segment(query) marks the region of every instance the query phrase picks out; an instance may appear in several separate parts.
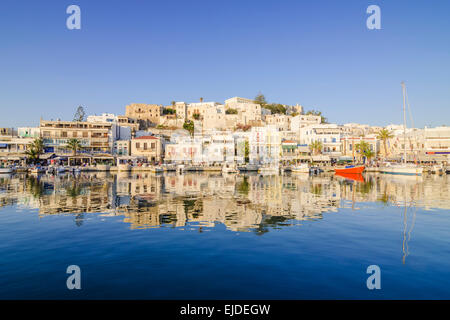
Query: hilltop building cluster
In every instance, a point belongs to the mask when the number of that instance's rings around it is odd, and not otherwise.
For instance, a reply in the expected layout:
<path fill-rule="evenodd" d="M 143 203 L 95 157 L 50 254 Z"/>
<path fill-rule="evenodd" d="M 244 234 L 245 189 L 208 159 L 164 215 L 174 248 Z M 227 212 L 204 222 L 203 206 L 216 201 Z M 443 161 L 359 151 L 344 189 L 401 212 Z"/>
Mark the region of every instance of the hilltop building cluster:
<path fill-rule="evenodd" d="M 260 165 L 274 163 L 287 163 L 311 161 L 332 163 L 342 160 L 350 160 L 362 156 L 355 146 L 363 140 L 375 157 L 401 159 L 404 146 L 404 133 L 402 125 L 390 125 L 383 129 L 389 130 L 389 137 L 381 140 L 379 132 L 384 128 L 354 123 L 340 124 L 324 123 L 322 115 L 307 113 L 301 105 L 283 106 L 283 112 L 276 112 L 250 99 L 233 97 L 223 103 L 202 101 L 193 103 L 175 102 L 166 106 L 154 104 L 134 103 L 126 106 L 124 115 L 105 113 L 98 115 L 90 115 L 81 121 L 40 120 L 39 127 L 0 128 L 0 160 L 26 161 L 28 149 L 36 138 L 42 139 L 43 149 L 39 159 L 68 156 L 73 152 L 67 147 L 69 139 L 77 139 L 80 143 L 79 158 L 83 162 L 83 156 L 101 162 L 123 157 L 141 159 L 149 163 L 187 163 L 196 165 L 234 163 L 242 164 L 246 163 Z M 407 129 L 406 139 L 408 160 L 431 161 L 447 161 L 450 156 L 450 127 L 443 126 L 433 128 Z"/>

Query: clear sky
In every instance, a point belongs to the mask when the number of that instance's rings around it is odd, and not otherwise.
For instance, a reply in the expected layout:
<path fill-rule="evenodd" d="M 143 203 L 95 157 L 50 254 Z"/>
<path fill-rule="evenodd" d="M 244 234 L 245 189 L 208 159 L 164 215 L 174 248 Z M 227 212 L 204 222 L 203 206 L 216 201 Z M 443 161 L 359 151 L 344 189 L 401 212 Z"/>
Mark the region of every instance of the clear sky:
<path fill-rule="evenodd" d="M 401 82 L 405 80 L 416 127 L 450 125 L 450 1 L 396 1 L 252 0 L 113 1 L 47 0 L 43 1 L 1 0 L 0 8 L 0 127 L 38 125 L 40 118 L 71 120 L 78 105 L 84 106 L 88 114 L 107 112 L 124 114 L 126 105 L 135 102 L 167 105 L 172 101 L 196 102 L 201 96 L 207 101 L 222 101 L 233 96 L 252 98 L 261 91 L 270 102 L 302 105 L 307 109 L 320 109 L 330 121 L 337 123 L 355 122 L 378 125 L 402 122 L 402 107 Z M 66 25 L 66 9 L 71 3 L 81 7 L 81 30 L 67 30 Z M 367 8 L 371 3 L 381 7 L 381 30 L 370 30 L 366 28 Z"/>

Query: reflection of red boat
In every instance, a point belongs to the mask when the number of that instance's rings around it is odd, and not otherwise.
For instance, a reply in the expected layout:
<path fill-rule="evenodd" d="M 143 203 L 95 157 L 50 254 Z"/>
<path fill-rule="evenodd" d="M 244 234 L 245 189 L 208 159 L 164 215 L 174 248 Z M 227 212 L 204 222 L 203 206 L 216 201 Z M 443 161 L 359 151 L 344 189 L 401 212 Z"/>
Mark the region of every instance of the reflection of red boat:
<path fill-rule="evenodd" d="M 359 166 L 347 166 L 343 168 L 337 168 L 335 169 L 335 173 L 341 173 L 356 174 L 360 174 L 364 171 L 365 167 L 366 166 L 363 165 Z"/>
<path fill-rule="evenodd" d="M 337 176 L 343 177 L 347 179 L 353 180 L 355 181 L 364 182 L 364 179 L 362 174 L 358 173 L 359 174 L 351 173 L 336 173 Z"/>

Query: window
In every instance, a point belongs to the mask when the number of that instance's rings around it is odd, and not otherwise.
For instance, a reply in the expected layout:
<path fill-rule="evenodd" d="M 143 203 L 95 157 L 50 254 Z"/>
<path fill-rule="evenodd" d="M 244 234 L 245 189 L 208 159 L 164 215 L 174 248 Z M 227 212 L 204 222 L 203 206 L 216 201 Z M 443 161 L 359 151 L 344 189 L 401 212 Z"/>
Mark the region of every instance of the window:
<path fill-rule="evenodd" d="M 147 143 L 144 143 L 143 146 L 144 148 L 142 149 L 147 150 Z"/>
<path fill-rule="evenodd" d="M 135 143 L 136 149 L 140 149 L 140 143 L 136 143 L 136 145 Z"/>
<path fill-rule="evenodd" d="M 155 143 L 151 143 L 151 148 L 154 149 L 155 149 L 156 145 L 155 147 Z"/>

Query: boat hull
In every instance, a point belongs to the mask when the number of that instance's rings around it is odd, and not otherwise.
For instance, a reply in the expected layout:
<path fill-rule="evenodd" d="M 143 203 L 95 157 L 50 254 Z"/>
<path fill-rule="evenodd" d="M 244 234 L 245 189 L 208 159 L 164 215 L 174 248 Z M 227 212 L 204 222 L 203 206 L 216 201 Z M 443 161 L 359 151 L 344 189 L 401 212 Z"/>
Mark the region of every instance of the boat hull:
<path fill-rule="evenodd" d="M 337 168 L 335 169 L 335 173 L 346 174 L 360 174 L 364 171 L 365 167 L 366 166 L 354 166 L 356 167 L 344 168 Z"/>
<path fill-rule="evenodd" d="M 419 167 L 416 168 L 412 167 L 384 167 L 386 168 L 381 168 L 380 172 L 385 173 L 383 174 L 403 175 L 422 175 L 423 171 L 423 168 Z"/>

